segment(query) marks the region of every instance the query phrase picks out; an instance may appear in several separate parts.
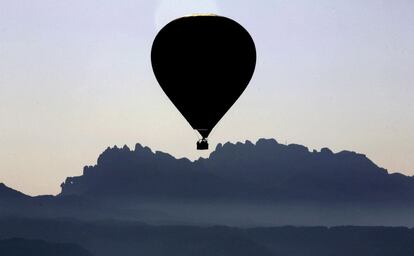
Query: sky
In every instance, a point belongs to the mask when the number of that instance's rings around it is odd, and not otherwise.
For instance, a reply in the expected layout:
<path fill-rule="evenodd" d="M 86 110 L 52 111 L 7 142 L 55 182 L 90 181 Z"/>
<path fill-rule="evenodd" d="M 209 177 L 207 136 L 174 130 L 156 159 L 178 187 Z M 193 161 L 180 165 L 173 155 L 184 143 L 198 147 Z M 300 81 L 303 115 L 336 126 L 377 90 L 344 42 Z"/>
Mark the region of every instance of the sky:
<path fill-rule="evenodd" d="M 256 71 L 248 88 L 212 132 L 209 139 L 212 150 L 219 143 L 274 138 L 280 143 L 297 143 L 318 150 L 327 146 L 335 152 L 350 150 L 365 154 L 378 165 L 394 172 L 414 175 L 414 14 L 414 0 L 354 0 L 342 1 L 320 0 L 216 0 L 162 0 L 156 1 L 124 0 L 75 0 L 67 1 L 45 0 L 0 0 L 0 182 L 30 195 L 57 194 L 65 177 L 82 175 L 83 166 L 96 164 L 96 159 L 108 146 L 127 145 L 132 149 L 137 142 L 155 150 L 167 152 L 178 158 L 185 157 L 193 160 L 211 153 L 195 151 L 196 134 L 159 87 L 151 69 L 150 53 L 153 40 L 159 30 L 172 19 L 193 13 L 214 13 L 232 18 L 244 26 L 255 40 L 258 55 Z"/>

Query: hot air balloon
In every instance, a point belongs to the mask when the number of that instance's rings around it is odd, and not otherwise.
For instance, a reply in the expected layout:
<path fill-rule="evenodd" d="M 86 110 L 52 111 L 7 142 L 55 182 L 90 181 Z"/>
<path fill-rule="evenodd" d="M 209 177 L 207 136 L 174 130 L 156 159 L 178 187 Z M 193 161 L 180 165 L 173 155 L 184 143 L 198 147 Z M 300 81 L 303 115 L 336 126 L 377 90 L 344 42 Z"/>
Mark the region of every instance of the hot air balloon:
<path fill-rule="evenodd" d="M 213 15 L 195 15 L 179 18 L 174 20 L 161 29 L 153 43 L 151 57 L 153 70 L 158 82 L 168 97 L 189 123 L 203 138 L 197 142 L 197 149 L 208 149 L 207 139 L 213 128 L 236 101 L 248 85 L 253 75 L 256 63 L 256 51 L 254 41 L 247 31 L 239 24 L 233 20 L 225 17 Z"/>

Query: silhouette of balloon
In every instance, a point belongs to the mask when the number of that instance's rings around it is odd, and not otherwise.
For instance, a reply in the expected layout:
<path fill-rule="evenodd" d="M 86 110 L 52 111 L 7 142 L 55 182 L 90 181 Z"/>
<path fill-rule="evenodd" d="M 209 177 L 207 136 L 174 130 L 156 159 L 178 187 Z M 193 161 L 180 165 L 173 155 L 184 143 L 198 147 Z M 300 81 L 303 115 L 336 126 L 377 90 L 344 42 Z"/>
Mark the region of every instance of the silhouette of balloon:
<path fill-rule="evenodd" d="M 175 20 L 166 25 L 158 34 L 153 43 L 151 56 L 153 70 L 158 82 L 165 93 L 193 128 L 199 132 L 203 139 L 197 143 L 198 149 L 208 149 L 207 138 L 214 127 L 236 101 L 246 88 L 254 72 L 256 61 L 256 51 L 254 42 L 250 35 L 240 24 L 226 17 L 211 15 L 196 15 L 183 17 Z"/>

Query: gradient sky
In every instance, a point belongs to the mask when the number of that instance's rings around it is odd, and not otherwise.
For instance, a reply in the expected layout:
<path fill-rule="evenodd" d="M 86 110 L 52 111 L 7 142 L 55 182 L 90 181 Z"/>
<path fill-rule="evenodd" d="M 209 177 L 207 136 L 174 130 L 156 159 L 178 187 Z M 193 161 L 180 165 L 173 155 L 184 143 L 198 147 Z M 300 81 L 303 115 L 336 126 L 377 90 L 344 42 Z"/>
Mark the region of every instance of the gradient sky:
<path fill-rule="evenodd" d="M 238 0 L 174 0 L 149 1 L 129 0 L 74 0 L 68 1 L 46 0 L 1 0 L 0 5 L 0 182 L 31 195 L 59 193 L 59 184 L 68 176 L 81 175 L 83 166 L 95 164 L 99 154 L 108 146 L 125 144 L 133 148 L 137 142 L 179 157 L 196 158 L 209 155 L 195 150 L 195 143 L 198 137 L 159 87 L 152 72 L 150 61 L 150 49 L 157 31 L 171 19 L 191 13 L 212 12 L 233 18 L 243 25 L 255 39 L 258 55 L 256 72 L 251 83 L 239 100 L 215 128 L 210 137 L 210 143 L 213 150 L 218 142 L 233 142 L 274 137 L 281 143 L 298 143 L 317 150 L 326 146 L 337 152 L 345 149 L 363 153 L 379 165 L 391 171 L 414 175 L 414 0 L 353 0 L 343 1 L 321 0 L 268 0 L 264 1 Z"/>

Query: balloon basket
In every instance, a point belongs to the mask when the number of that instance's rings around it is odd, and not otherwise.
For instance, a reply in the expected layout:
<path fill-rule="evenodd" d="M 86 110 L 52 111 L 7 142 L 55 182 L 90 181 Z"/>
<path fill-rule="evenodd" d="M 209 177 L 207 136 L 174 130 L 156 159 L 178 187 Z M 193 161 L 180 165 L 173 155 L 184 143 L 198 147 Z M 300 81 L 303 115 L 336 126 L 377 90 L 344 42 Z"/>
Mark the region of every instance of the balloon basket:
<path fill-rule="evenodd" d="M 206 139 L 201 139 L 203 140 L 199 140 L 197 143 L 197 150 L 208 150 L 209 147 L 208 142 Z"/>

